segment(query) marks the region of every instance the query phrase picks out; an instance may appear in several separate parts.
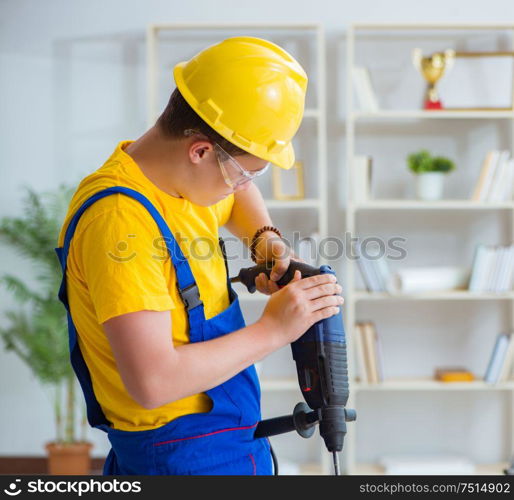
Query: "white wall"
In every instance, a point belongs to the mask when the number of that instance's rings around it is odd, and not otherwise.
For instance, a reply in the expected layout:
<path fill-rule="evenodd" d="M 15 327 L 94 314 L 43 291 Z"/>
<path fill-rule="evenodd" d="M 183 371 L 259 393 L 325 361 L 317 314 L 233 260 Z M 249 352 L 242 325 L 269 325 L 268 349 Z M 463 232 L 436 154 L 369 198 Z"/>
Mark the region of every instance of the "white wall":
<path fill-rule="evenodd" d="M 29 185 L 40 190 L 49 189 L 62 182 L 73 183 L 102 164 L 119 140 L 136 137 L 144 131 L 146 118 L 144 41 L 147 24 L 164 22 L 318 22 L 323 24 L 327 34 L 329 125 L 329 168 L 331 208 L 330 234 L 341 235 L 344 229 L 343 169 L 344 165 L 344 114 L 342 86 L 344 75 L 344 37 L 347 24 L 354 22 L 514 22 L 514 6 L 510 0 L 472 0 L 417 2 L 405 0 L 362 0 L 358 2 L 335 0 L 306 1 L 302 0 L 261 0 L 257 2 L 225 0 L 191 2 L 106 0 L 46 0 L 1 0 L 0 6 L 0 215 L 15 215 L 20 208 L 21 185 Z M 23 364 L 13 355 L 0 352 L 0 455 L 43 454 L 42 444 L 53 437 L 52 411 L 49 400 Z M 15 269 L 23 273 L 24 263 L 6 247 L 0 247 L 0 273 Z M 426 263 L 440 244 L 417 235 L 424 250 L 415 256 L 418 263 Z M 90 437 L 96 442 L 95 455 L 102 456 L 108 449 L 103 433 L 91 430 Z M 418 352 L 407 343 L 403 352 L 390 352 L 393 367 L 400 360 Z M 477 453 L 492 461 L 497 450 L 489 450 L 487 442 L 480 441 Z M 504 416 L 504 401 L 493 396 L 492 406 Z M 363 459 L 375 459 L 372 446 L 363 444 Z M 395 424 L 401 429 L 403 420 L 410 421 L 411 415 L 399 411 Z M 468 309 L 451 317 L 455 325 L 470 315 Z M 452 146 L 450 140 L 443 145 L 449 152 L 466 155 L 466 151 Z M 12 303 L 4 291 L 0 291 L 0 304 L 6 308 Z M 379 133 L 374 141 L 360 143 L 360 149 L 373 148 L 381 137 Z M 481 136 L 485 144 L 495 131 L 485 127 Z M 491 439 L 497 443 L 506 424 L 494 432 Z M 436 310 L 424 305 L 421 313 L 431 317 Z M 463 225 L 462 238 L 467 238 L 472 225 Z M 376 306 L 378 316 L 391 314 L 381 306 Z M 443 352 L 442 340 L 436 344 L 434 355 Z M 383 434 L 378 431 L 368 443 L 375 443 Z M 407 229 L 415 229 L 415 223 L 405 219 Z M 483 361 L 483 354 L 474 362 L 477 370 Z M 473 342 L 480 342 L 479 332 L 474 331 Z M 452 248 L 454 261 L 461 247 Z M 479 416 L 470 426 L 480 427 Z M 429 436 L 419 446 L 427 448 Z M 368 230 L 380 232 L 381 224 Z M 417 321 L 407 316 L 402 322 Z M 368 414 L 362 421 L 376 418 Z M 416 146 L 415 138 L 408 145 Z M 451 188 L 458 194 L 459 186 Z M 435 230 L 440 222 L 434 220 Z"/>

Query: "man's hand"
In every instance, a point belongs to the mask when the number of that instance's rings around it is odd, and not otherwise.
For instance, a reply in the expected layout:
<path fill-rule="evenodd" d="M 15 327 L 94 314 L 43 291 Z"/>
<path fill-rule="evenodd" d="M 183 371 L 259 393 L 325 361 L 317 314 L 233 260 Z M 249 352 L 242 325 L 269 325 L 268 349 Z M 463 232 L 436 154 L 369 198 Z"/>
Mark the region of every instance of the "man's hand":
<path fill-rule="evenodd" d="M 255 280 L 255 284 L 258 291 L 269 296 L 280 289 L 276 282 L 284 275 L 288 268 L 291 260 L 305 262 L 296 256 L 293 252 L 275 232 L 267 231 L 261 234 L 255 247 L 255 252 L 257 264 L 261 264 L 272 261 L 274 264 L 271 271 L 269 280 L 265 273 L 261 273 Z"/>
<path fill-rule="evenodd" d="M 275 333 L 277 341 L 283 346 L 296 340 L 308 330 L 314 323 L 332 316 L 338 313 L 344 300 L 340 294 L 342 290 L 341 286 L 336 282 L 336 277 L 331 274 L 323 274 L 307 277 L 302 279 L 300 270 L 296 270 L 293 279 L 283 288 L 271 296 L 266 305 L 258 324 L 262 325 L 264 329 Z"/>

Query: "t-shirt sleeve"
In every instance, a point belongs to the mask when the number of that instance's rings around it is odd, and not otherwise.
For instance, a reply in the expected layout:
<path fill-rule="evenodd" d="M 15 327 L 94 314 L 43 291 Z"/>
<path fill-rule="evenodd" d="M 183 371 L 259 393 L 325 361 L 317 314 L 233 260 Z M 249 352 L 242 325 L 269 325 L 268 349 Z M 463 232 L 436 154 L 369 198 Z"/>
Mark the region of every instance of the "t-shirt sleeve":
<path fill-rule="evenodd" d="M 218 225 L 221 226 L 225 225 L 229 219 L 231 215 L 232 210 L 234 203 L 234 194 L 231 194 L 225 198 L 217 203 L 213 207 L 218 221 Z"/>
<path fill-rule="evenodd" d="M 86 284 L 95 310 L 98 322 L 102 323 L 113 317 L 142 310 L 165 311 L 175 307 L 169 292 L 168 283 L 164 270 L 164 262 L 169 258 L 164 245 L 160 244 L 160 233 L 155 222 L 142 206 L 140 207 L 116 208 L 100 213 L 90 220 L 80 233 L 75 235 L 71 245 L 80 273 Z M 168 266 L 172 273 L 174 266 Z"/>

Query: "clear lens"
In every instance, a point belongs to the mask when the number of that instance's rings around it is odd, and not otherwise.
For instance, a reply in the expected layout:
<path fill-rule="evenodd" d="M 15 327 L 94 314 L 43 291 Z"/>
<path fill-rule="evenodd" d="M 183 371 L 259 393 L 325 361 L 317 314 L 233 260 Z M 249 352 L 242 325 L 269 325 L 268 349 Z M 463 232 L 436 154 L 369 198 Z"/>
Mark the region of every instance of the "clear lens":
<path fill-rule="evenodd" d="M 226 183 L 233 189 L 265 173 L 268 169 L 270 164 L 269 163 L 264 167 L 258 171 L 254 172 L 249 171 L 240 166 L 238 162 L 221 148 L 217 143 L 215 146 L 217 158 Z"/>

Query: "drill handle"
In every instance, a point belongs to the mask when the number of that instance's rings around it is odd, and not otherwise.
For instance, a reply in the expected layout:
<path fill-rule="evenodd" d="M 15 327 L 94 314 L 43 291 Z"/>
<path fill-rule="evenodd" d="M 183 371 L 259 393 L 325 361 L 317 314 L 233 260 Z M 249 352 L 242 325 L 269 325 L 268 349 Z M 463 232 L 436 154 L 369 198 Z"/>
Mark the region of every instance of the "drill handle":
<path fill-rule="evenodd" d="M 254 436 L 256 438 L 266 437 L 280 434 L 289 432 L 295 430 L 295 426 L 294 422 L 293 415 L 287 415 L 264 420 L 259 422 L 255 431 Z"/>
<path fill-rule="evenodd" d="M 265 273 L 269 279 L 273 265 L 272 261 L 267 263 L 258 265 L 248 268 L 241 269 L 238 276 L 231 281 L 239 281 L 244 284 L 250 293 L 254 293 L 256 289 L 255 282 L 256 277 L 261 273 Z M 302 278 L 315 275 L 320 273 L 320 269 L 299 261 L 291 260 L 288 268 L 284 275 L 277 281 L 278 286 L 284 286 L 292 280 L 296 270 L 300 270 Z"/>
<path fill-rule="evenodd" d="M 296 430 L 302 437 L 307 438 L 311 437 L 314 432 L 314 428 L 320 419 L 317 411 L 311 409 L 307 404 L 300 402 L 295 407 L 292 415 L 287 415 L 260 421 L 257 426 L 254 436 L 255 438 L 266 437 L 289 432 Z"/>

